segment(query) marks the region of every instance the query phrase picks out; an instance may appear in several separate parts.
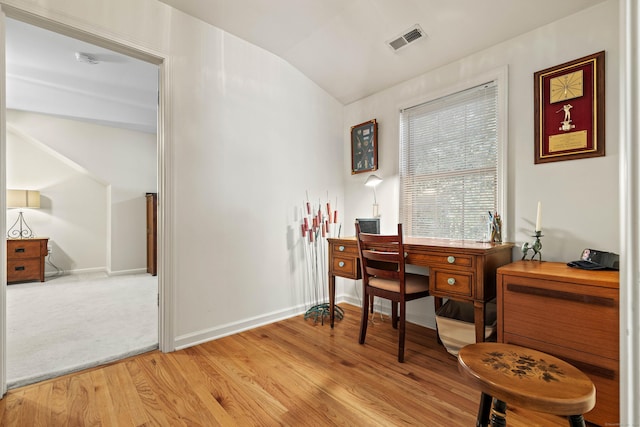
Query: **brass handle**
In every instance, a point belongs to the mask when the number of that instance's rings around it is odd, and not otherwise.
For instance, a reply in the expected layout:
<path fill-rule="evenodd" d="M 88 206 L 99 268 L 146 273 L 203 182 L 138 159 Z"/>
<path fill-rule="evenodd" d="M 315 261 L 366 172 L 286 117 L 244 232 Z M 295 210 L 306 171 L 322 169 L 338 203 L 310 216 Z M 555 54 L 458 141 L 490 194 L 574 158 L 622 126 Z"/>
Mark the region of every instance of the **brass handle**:
<path fill-rule="evenodd" d="M 453 256 L 448 256 L 447 261 L 452 264 L 455 262 L 455 257 Z"/>
<path fill-rule="evenodd" d="M 345 247 L 343 246 L 339 246 L 339 251 L 344 251 L 345 249 Z"/>
<path fill-rule="evenodd" d="M 455 285 L 455 281 L 456 283 L 455 279 L 450 277 L 449 279 L 448 277 L 447 283 L 450 285 Z"/>
<path fill-rule="evenodd" d="M 342 261 L 338 263 L 339 267 L 344 267 L 345 265 L 346 264 Z"/>

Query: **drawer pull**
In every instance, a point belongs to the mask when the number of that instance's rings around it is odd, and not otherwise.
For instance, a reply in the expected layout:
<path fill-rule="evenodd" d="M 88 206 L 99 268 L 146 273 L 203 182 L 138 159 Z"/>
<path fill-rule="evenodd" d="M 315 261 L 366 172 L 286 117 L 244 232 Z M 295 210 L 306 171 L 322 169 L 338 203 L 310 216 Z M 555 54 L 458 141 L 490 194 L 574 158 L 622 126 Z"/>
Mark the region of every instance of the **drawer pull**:
<path fill-rule="evenodd" d="M 16 248 L 15 251 L 17 253 L 23 253 L 25 252 L 25 248 Z"/>
<path fill-rule="evenodd" d="M 341 261 L 338 263 L 339 267 L 344 267 L 345 265 L 346 264 L 342 261 Z"/>
<path fill-rule="evenodd" d="M 455 257 L 453 256 L 448 256 L 447 261 L 451 264 L 455 263 Z"/>
<path fill-rule="evenodd" d="M 344 252 L 345 248 L 344 246 L 340 246 L 339 245 L 338 250 L 342 252 L 343 250 Z"/>
<path fill-rule="evenodd" d="M 25 267 L 23 266 L 16 266 L 15 269 L 15 271 L 24 271 L 25 269 Z"/>
<path fill-rule="evenodd" d="M 455 285 L 456 281 L 455 278 L 450 277 L 450 278 L 447 279 L 447 283 L 450 285 Z"/>

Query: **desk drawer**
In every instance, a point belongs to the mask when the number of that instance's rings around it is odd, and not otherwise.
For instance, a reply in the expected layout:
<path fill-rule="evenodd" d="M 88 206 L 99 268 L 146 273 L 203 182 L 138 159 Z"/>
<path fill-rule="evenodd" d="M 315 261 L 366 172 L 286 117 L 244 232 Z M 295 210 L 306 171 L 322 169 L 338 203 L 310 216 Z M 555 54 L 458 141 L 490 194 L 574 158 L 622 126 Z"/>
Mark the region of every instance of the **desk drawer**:
<path fill-rule="evenodd" d="M 33 258 L 31 259 L 9 260 L 7 262 L 7 281 L 9 282 L 29 280 L 40 280 L 40 269 L 41 265 L 40 258 Z"/>
<path fill-rule="evenodd" d="M 355 258 L 359 257 L 357 244 L 355 241 L 353 244 L 331 244 L 330 250 L 333 256 L 353 257 Z"/>
<path fill-rule="evenodd" d="M 473 281 L 472 274 L 462 274 L 458 272 L 436 270 L 432 272 L 433 281 L 430 281 L 431 286 L 431 291 L 434 295 L 441 294 L 467 296 L 472 296 L 472 285 Z"/>
<path fill-rule="evenodd" d="M 333 274 L 342 277 L 355 279 L 359 278 L 359 267 L 357 258 L 339 257 L 334 256 L 332 259 L 332 270 Z"/>
<path fill-rule="evenodd" d="M 7 240 L 7 259 L 16 259 L 40 257 L 41 244 L 41 240 L 28 240 Z"/>
<path fill-rule="evenodd" d="M 410 252 L 407 258 L 407 263 L 432 267 L 458 267 L 468 269 L 473 267 L 473 257 L 469 255 L 464 255 L 452 253 L 446 253 L 446 252 L 434 254 L 433 253 L 427 254 L 416 252 Z"/>

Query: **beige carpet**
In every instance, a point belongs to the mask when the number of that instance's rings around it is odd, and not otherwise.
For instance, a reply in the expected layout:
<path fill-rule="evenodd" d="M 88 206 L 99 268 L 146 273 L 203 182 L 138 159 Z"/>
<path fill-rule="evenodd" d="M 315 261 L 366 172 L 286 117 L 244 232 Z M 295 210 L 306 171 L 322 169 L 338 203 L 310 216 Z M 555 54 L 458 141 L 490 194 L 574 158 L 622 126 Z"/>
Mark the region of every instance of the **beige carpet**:
<path fill-rule="evenodd" d="M 108 277 L 104 274 L 73 275 L 48 278 L 44 283 L 36 282 L 7 285 L 7 384 L 10 389 L 155 349 L 158 345 L 157 278 L 147 274 Z"/>

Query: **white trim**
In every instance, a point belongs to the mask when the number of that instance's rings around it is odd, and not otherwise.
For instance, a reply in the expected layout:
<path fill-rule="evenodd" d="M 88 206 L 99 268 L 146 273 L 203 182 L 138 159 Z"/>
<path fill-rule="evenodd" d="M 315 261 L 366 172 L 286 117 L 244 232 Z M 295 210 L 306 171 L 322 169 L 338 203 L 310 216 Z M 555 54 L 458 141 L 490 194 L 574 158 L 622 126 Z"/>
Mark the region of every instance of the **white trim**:
<path fill-rule="evenodd" d="M 6 122 L 5 95 L 6 70 L 4 65 L 5 51 L 4 18 L 8 17 L 47 29 L 155 64 L 159 66 L 159 93 L 157 138 L 158 142 L 158 288 L 160 305 L 159 310 L 159 349 L 166 353 L 175 349 L 174 333 L 175 315 L 175 268 L 173 264 L 175 258 L 170 249 L 174 231 L 172 216 L 168 207 L 172 205 L 172 193 L 173 173 L 171 159 L 171 142 L 169 138 L 171 134 L 169 100 L 171 67 L 168 54 L 152 50 L 130 40 L 124 39 L 104 28 L 95 28 L 89 23 L 67 15 L 56 13 L 33 4 L 15 0 L 0 0 L 0 122 L 0 128 L 5 129 Z M 0 398 L 6 394 L 6 243 L 4 243 L 6 232 L 6 211 L 5 207 L 6 171 L 5 161 L 0 161 L 0 223 L 1 238 L 0 259 L 0 312 Z M 5 152 L 6 148 L 5 133 L 1 131 L 0 140 L 0 153 L 2 159 L 6 159 Z"/>
<path fill-rule="evenodd" d="M 249 318 L 240 321 L 225 324 L 215 327 L 194 332 L 176 337 L 176 350 L 190 347 L 238 333 L 294 317 L 299 316 L 305 312 L 307 307 L 303 305 L 298 306 L 265 314 L 257 317 Z M 313 322 L 313 319 L 307 319 L 306 322 Z M 328 323 L 328 318 L 323 320 Z"/>
<path fill-rule="evenodd" d="M 620 38 L 620 55 L 621 61 L 619 85 L 620 97 L 620 115 L 619 119 L 620 139 L 620 231 L 621 253 L 620 288 L 620 425 L 625 426 L 640 425 L 640 408 L 637 403 L 640 399 L 640 236 L 640 173 L 640 150 L 638 146 L 640 139 L 640 84 L 639 80 L 640 72 L 640 38 L 639 34 L 640 16 L 640 8 L 636 0 L 619 0 Z"/>
<path fill-rule="evenodd" d="M 398 137 L 401 138 L 400 115 L 403 110 L 459 92 L 463 91 L 490 81 L 496 81 L 498 90 L 498 161 L 497 172 L 498 186 L 496 198 L 497 204 L 496 209 L 502 217 L 502 235 L 503 241 L 509 241 L 508 226 L 507 198 L 508 192 L 508 76 L 508 64 L 476 75 L 471 78 L 463 80 L 445 88 L 440 88 L 427 94 L 416 97 L 397 105 L 398 113 Z"/>
<path fill-rule="evenodd" d="M 7 257 L 6 246 L 6 160 L 1 160 L 0 165 L 0 264 L 0 373 L 0 399 L 7 393 L 6 370 L 6 326 L 7 322 L 6 313 L 6 261 Z M 0 6 L 0 129 L 6 130 L 6 78 L 5 75 L 6 71 L 5 56 L 5 15 L 4 10 Z M 0 159 L 6 159 L 6 131 L 0 132 Z"/>

